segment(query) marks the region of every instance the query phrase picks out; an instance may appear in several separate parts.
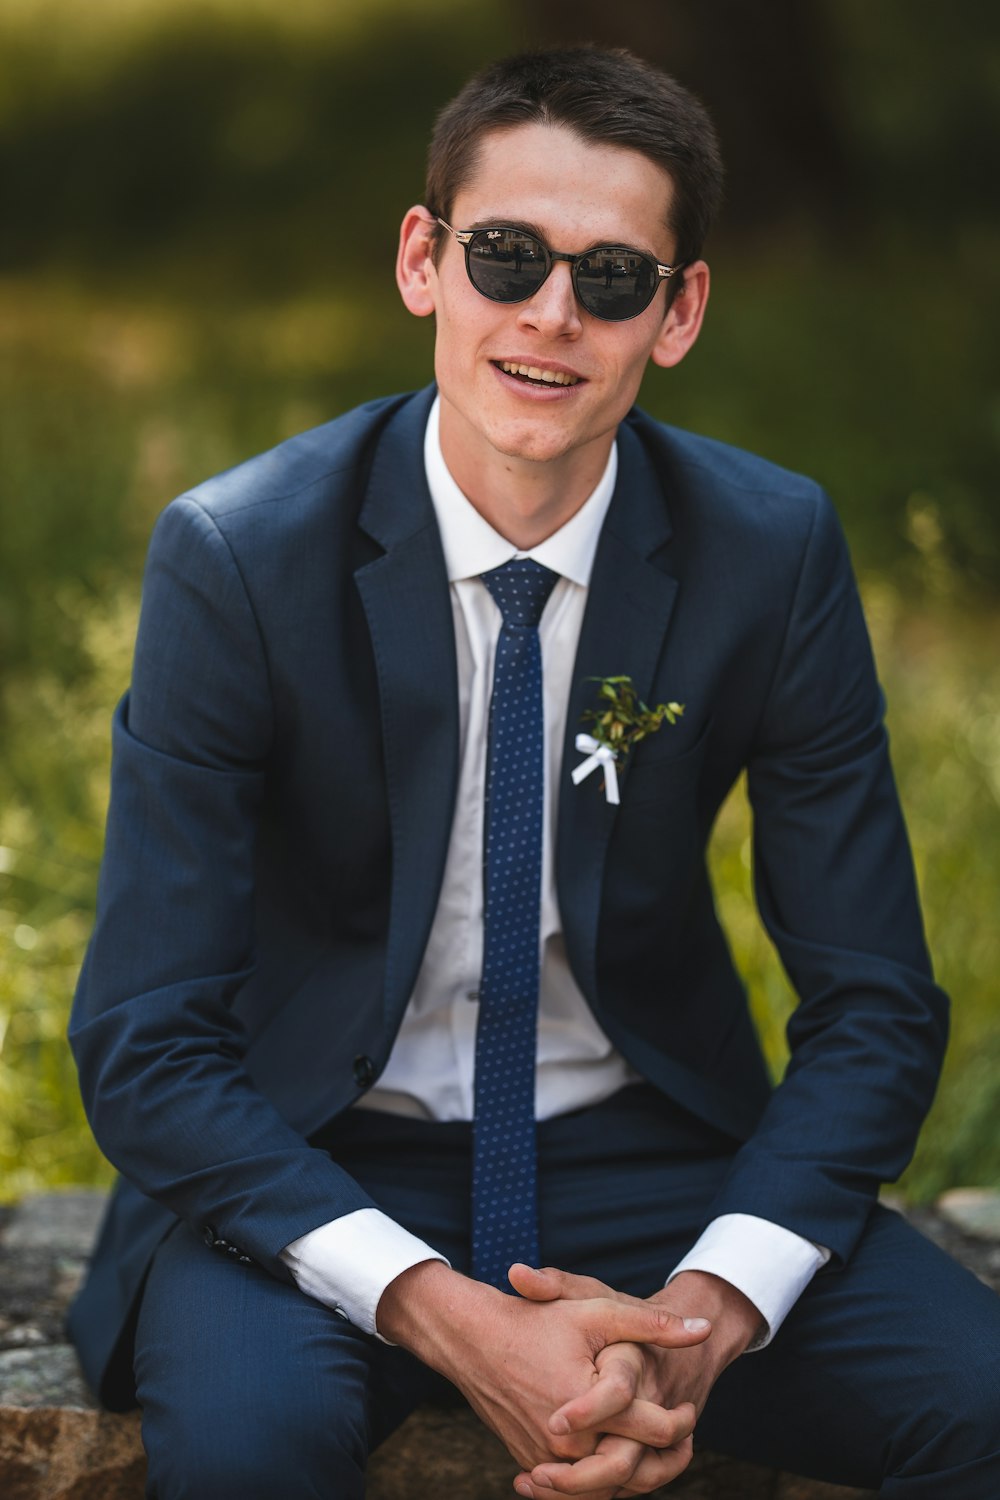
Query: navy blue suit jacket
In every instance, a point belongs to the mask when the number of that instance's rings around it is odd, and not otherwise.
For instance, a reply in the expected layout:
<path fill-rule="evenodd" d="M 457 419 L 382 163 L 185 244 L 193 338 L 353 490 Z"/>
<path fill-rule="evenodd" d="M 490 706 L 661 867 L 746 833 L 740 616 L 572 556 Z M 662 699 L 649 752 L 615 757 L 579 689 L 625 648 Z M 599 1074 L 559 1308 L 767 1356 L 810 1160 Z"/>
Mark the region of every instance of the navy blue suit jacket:
<path fill-rule="evenodd" d="M 155 1245 L 179 1215 L 287 1280 L 280 1250 L 309 1229 L 371 1200 L 308 1136 L 371 1086 L 390 1052 L 431 927 L 448 843 L 457 776 L 458 722 L 453 625 L 441 545 L 423 469 L 421 440 L 433 391 L 369 404 L 206 483 L 165 510 L 151 544 L 131 691 L 115 715 L 112 798 L 96 925 L 70 1023 L 86 1106 L 99 1144 L 123 1175 L 71 1325 L 89 1377 L 112 1406 L 130 1401 L 129 1318 Z M 573 678 L 559 799 L 557 880 L 569 963 L 602 1028 L 633 1066 L 675 1101 L 734 1138 L 734 1165 L 713 1211 L 760 1214 L 849 1257 L 880 1184 L 904 1167 L 936 1083 L 946 1032 L 946 1001 L 930 977 L 903 823 L 887 756 L 881 699 L 845 545 L 829 503 L 815 484 L 726 446 L 659 425 L 635 410 L 621 427 L 619 480 L 600 539 Z M 718 807 L 745 767 L 754 811 L 754 868 L 759 908 L 798 993 L 787 1076 L 772 1093 L 706 877 L 705 847 Z M 640 745 L 621 775 L 621 806 L 608 805 L 595 777 L 573 788 L 574 740 L 598 676 L 629 673 L 645 701 L 681 700 L 684 719 Z"/>

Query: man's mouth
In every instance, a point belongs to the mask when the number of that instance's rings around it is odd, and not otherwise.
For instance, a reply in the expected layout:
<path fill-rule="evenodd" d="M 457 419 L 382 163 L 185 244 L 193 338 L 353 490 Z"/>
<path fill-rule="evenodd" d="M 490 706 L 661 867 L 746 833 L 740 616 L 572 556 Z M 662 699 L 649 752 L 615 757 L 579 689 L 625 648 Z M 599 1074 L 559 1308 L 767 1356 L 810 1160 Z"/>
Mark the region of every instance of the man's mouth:
<path fill-rule="evenodd" d="M 546 385 L 572 386 L 579 382 L 580 377 L 562 372 L 533 365 L 522 364 L 504 360 L 496 362 L 504 372 L 528 383 Z"/>

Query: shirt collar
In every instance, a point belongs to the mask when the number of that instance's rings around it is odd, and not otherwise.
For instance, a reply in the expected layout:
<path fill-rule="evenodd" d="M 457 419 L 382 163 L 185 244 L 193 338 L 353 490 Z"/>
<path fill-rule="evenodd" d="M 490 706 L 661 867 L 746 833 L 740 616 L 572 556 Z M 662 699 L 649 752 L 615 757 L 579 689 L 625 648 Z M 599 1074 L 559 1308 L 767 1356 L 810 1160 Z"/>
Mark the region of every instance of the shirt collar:
<path fill-rule="evenodd" d="M 432 404 L 425 433 L 424 457 L 427 480 L 441 536 L 449 582 L 476 576 L 502 565 L 515 556 L 528 556 L 574 583 L 588 587 L 600 533 L 615 486 L 618 465 L 617 443 L 613 443 L 605 470 L 586 502 L 562 527 L 527 553 L 521 552 L 483 518 L 459 488 L 448 469 L 441 450 L 439 424 L 440 396 Z"/>

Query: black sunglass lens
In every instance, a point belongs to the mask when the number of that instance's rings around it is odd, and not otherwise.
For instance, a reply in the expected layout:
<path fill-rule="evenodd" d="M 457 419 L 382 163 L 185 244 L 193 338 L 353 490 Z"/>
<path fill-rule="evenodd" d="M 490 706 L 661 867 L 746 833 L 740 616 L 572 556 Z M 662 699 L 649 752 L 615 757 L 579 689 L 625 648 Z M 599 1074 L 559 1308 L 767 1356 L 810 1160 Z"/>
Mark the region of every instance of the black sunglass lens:
<path fill-rule="evenodd" d="M 624 320 L 638 315 L 647 307 L 655 291 L 658 279 L 655 266 L 647 257 L 633 250 L 609 247 L 600 249 L 582 258 L 576 268 L 576 285 L 581 304 L 596 316 L 609 320 Z"/>
<path fill-rule="evenodd" d="M 546 273 L 546 259 L 544 249 L 536 237 L 514 230 L 498 228 L 478 231 L 468 245 L 468 264 L 470 277 L 477 290 L 490 299 L 505 302 L 521 301 L 532 295 L 544 281 Z"/>

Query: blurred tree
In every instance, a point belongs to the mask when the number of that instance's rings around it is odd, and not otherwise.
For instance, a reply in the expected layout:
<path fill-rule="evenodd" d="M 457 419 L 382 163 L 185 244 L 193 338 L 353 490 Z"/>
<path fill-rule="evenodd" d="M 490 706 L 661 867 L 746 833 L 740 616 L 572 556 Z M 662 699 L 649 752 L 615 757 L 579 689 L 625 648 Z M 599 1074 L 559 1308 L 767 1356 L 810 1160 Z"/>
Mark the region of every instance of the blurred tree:
<path fill-rule="evenodd" d="M 435 110 L 477 63 L 518 46 L 591 40 L 630 48 L 673 71 L 704 97 L 719 125 L 729 169 L 726 238 L 775 237 L 776 226 L 823 237 L 841 253 L 861 235 L 894 220 L 918 232 L 924 250 L 938 254 L 971 224 L 997 223 L 995 168 L 1000 140 L 1000 10 L 986 0 L 957 0 L 945 21 L 933 0 L 771 0 L 764 6 L 733 0 L 633 0 L 624 11 L 601 0 L 513 0 L 470 8 L 451 0 L 420 6 L 401 0 L 382 0 L 369 11 L 350 0 L 328 7 L 197 6 L 187 0 L 164 0 L 136 10 L 129 30 L 113 6 L 101 19 L 52 0 L 39 10 L 0 3 L 0 169 L 5 185 L 5 210 L 0 221 L 0 270 L 47 261 L 108 268 L 197 239 L 205 269 L 225 237 L 247 236 L 262 250 L 252 260 L 272 280 L 309 261 L 346 203 L 390 239 L 399 205 L 420 189 L 424 143 Z"/>
<path fill-rule="evenodd" d="M 990 0 L 958 0 L 946 13 L 932 0 L 810 0 L 772 0 L 752 6 L 737 0 L 632 0 L 624 13 L 600 0 L 550 0 L 542 7 L 515 0 L 525 26 L 539 42 L 563 45 L 588 39 L 605 45 L 625 45 L 674 73 L 703 97 L 719 126 L 729 173 L 726 233 L 760 230 L 794 217 L 833 232 L 842 246 L 859 230 L 890 217 L 900 217 L 940 243 L 966 221 L 996 223 L 1000 207 L 995 171 L 1000 149 L 1000 12 Z"/>
<path fill-rule="evenodd" d="M 37 26 L 0 17 L 0 175 L 5 185 L 5 209 L 0 221 L 0 273 L 48 264 L 115 279 L 134 266 L 174 262 L 184 283 L 232 285 L 232 277 L 278 293 L 317 271 L 348 242 L 352 266 L 363 263 L 356 244 L 394 253 L 399 210 L 421 193 L 426 140 L 435 111 L 473 67 L 510 42 L 499 10 L 472 14 L 444 0 L 445 25 L 406 3 L 390 7 L 391 43 L 377 25 L 296 27 L 278 9 L 228 15 L 179 3 L 156 6 L 126 47 L 111 45 L 116 27 L 106 19 L 107 47 L 73 34 L 79 24 L 66 14 L 71 67 Z M 38 89 L 24 88 L 25 77 L 37 79 Z"/>
<path fill-rule="evenodd" d="M 548 0 L 544 7 L 517 0 L 526 25 L 531 25 L 539 42 L 565 46 L 584 39 L 604 45 L 624 45 L 682 79 L 707 103 L 719 130 L 729 177 L 724 227 L 729 234 L 761 228 L 793 217 L 840 230 L 852 216 L 852 183 L 840 71 L 830 67 L 834 42 L 826 5 L 795 0 L 771 0 L 765 5 L 747 5 L 741 0 L 631 0 L 625 15 L 602 0 Z"/>

